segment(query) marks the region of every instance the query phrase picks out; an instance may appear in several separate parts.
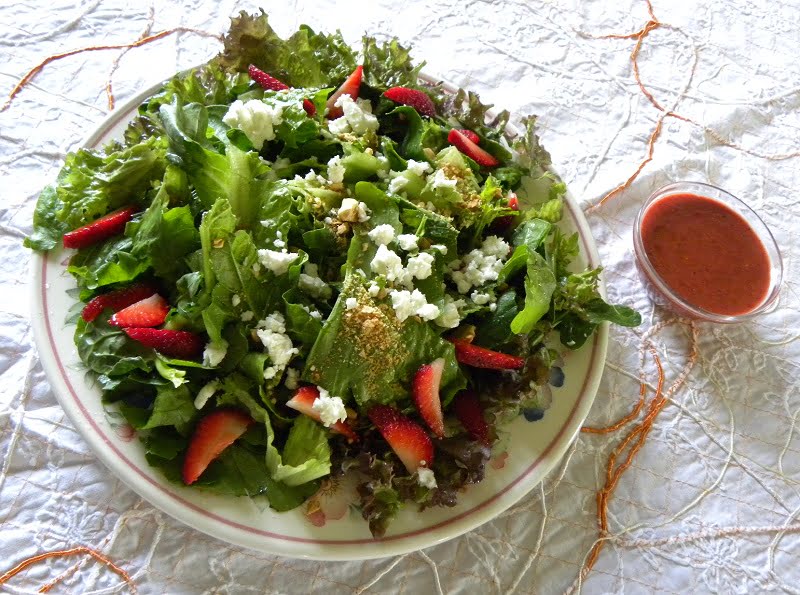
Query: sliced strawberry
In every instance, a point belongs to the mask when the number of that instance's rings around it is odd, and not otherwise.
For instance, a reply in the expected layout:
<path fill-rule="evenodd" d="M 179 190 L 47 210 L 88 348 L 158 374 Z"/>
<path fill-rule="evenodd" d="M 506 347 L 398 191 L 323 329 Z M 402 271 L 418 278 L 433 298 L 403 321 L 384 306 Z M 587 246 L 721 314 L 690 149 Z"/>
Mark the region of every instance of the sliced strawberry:
<path fill-rule="evenodd" d="M 436 115 L 436 110 L 435 105 L 429 96 L 422 91 L 405 87 L 393 87 L 386 90 L 383 95 L 392 101 L 398 103 L 412 107 L 419 113 L 432 118 Z"/>
<path fill-rule="evenodd" d="M 167 356 L 183 359 L 192 359 L 200 355 L 204 346 L 202 338 L 197 334 L 187 331 L 147 328 L 124 328 L 123 330 L 130 338 Z"/>
<path fill-rule="evenodd" d="M 512 209 L 512 210 L 519 211 L 519 203 L 516 194 L 512 193 L 509 198 L 508 201 L 508 207 Z"/>
<path fill-rule="evenodd" d="M 136 207 L 130 206 L 111 213 L 75 230 L 74 230 L 63 235 L 63 246 L 67 248 L 80 249 L 97 243 L 119 234 L 123 232 L 127 223 L 131 220 L 136 211 Z"/>
<path fill-rule="evenodd" d="M 286 84 L 251 64 L 248 68 L 248 73 L 251 79 L 266 90 L 279 91 L 291 88 Z M 303 99 L 303 107 L 307 114 L 312 117 L 316 114 L 316 109 L 313 103 L 308 99 Z"/>
<path fill-rule="evenodd" d="M 480 143 L 480 138 L 477 133 L 471 130 L 467 129 L 457 129 L 458 132 L 477 145 Z"/>
<path fill-rule="evenodd" d="M 215 459 L 236 440 L 255 422 L 251 417 L 240 411 L 231 409 L 222 409 L 214 412 L 201 419 L 196 428 L 189 444 L 184 460 L 182 471 L 182 477 L 185 484 L 190 485 L 195 482 L 208 466 Z"/>
<path fill-rule="evenodd" d="M 423 428 L 411 420 L 394 407 L 383 405 L 376 405 L 369 409 L 367 414 L 371 421 L 378 429 L 409 472 L 413 475 L 420 466 L 432 467 L 434 452 L 432 441 Z"/>
<path fill-rule="evenodd" d="M 461 152 L 472 159 L 481 166 L 486 167 L 495 167 L 500 163 L 497 159 L 479 146 L 460 131 L 456 129 L 452 129 L 448 135 L 448 142 L 453 145 Z"/>
<path fill-rule="evenodd" d="M 484 417 L 483 410 L 475 392 L 471 390 L 465 390 L 456 395 L 453 402 L 453 409 L 456 416 L 460 423 L 472 438 L 488 446 L 490 442 L 488 425 Z"/>
<path fill-rule="evenodd" d="M 99 295 L 95 297 L 87 303 L 82 312 L 82 317 L 86 322 L 91 322 L 106 308 L 111 308 L 116 312 L 152 295 L 157 292 L 155 286 L 149 283 L 137 283 L 130 286 L 107 293 Z"/>
<path fill-rule="evenodd" d="M 313 410 L 313 404 L 319 396 L 319 390 L 314 386 L 303 386 L 298 389 L 293 397 L 285 404 L 289 407 L 311 418 L 320 423 L 322 423 L 320 415 L 317 411 Z M 333 431 L 343 435 L 349 440 L 354 442 L 358 440 L 358 436 L 346 422 L 339 421 L 329 428 Z"/>
<path fill-rule="evenodd" d="M 169 305 L 164 298 L 157 294 L 154 294 L 149 297 L 139 301 L 121 310 L 113 315 L 109 321 L 112 326 L 123 327 L 154 327 L 163 324 L 170 309 Z"/>
<path fill-rule="evenodd" d="M 451 340 L 455 346 L 456 358 L 458 362 L 469 366 L 480 368 L 502 370 L 519 369 L 523 367 L 526 361 L 523 358 L 487 349 L 462 340 Z"/>
<path fill-rule="evenodd" d="M 435 435 L 440 438 L 444 437 L 444 425 L 439 390 L 445 363 L 444 358 L 439 358 L 428 364 L 422 365 L 417 372 L 412 382 L 412 396 L 418 411 L 423 419 Z"/>
<path fill-rule="evenodd" d="M 274 91 L 279 91 L 289 89 L 289 86 L 267 73 L 261 70 L 251 63 L 248 68 L 248 73 L 251 79 L 264 89 Z"/>
<path fill-rule="evenodd" d="M 353 100 L 357 99 L 359 95 L 359 91 L 363 74 L 363 66 L 359 65 L 348 77 L 340 87 L 328 98 L 326 106 L 328 119 L 335 119 L 340 117 L 344 114 L 342 108 L 334 105 L 340 96 L 345 94 L 351 96 Z"/>

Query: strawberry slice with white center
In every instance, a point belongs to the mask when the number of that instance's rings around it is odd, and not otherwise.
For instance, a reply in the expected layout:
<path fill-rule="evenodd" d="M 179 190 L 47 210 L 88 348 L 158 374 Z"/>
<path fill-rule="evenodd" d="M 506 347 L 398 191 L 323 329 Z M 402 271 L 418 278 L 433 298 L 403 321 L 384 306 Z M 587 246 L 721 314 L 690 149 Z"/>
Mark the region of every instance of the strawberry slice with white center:
<path fill-rule="evenodd" d="M 428 364 L 422 365 L 417 372 L 412 382 L 412 396 L 418 411 L 423 419 L 435 435 L 440 438 L 444 437 L 444 425 L 439 390 L 445 363 L 444 358 L 439 358 Z"/>
<path fill-rule="evenodd" d="M 344 114 L 342 108 L 335 105 L 336 101 L 343 95 L 348 95 L 355 101 L 358 97 L 363 74 L 363 66 L 359 65 L 348 77 L 340 87 L 328 98 L 326 106 L 328 119 L 335 119 L 340 117 Z"/>
<path fill-rule="evenodd" d="M 65 234 L 62 239 L 64 248 L 80 249 L 95 244 L 122 233 L 126 225 L 137 211 L 136 207 L 131 206 L 113 212 L 90 223 Z"/>
<path fill-rule="evenodd" d="M 87 322 L 91 322 L 106 308 L 111 308 L 116 312 L 152 295 L 157 292 L 155 286 L 149 283 L 135 283 L 133 285 L 96 296 L 87 303 L 82 312 L 82 318 Z"/>
<path fill-rule="evenodd" d="M 154 294 L 149 297 L 141 300 L 123 309 L 116 313 L 110 318 L 109 322 L 112 326 L 123 327 L 153 327 L 161 325 L 165 320 L 170 309 L 169 305 L 164 298 L 157 294 Z"/>
<path fill-rule="evenodd" d="M 202 338 L 193 332 L 177 330 L 146 328 L 123 328 L 123 330 L 130 338 L 167 356 L 182 359 L 193 359 L 199 356 L 203 349 L 204 345 Z"/>
<path fill-rule="evenodd" d="M 470 343 L 464 340 L 451 340 L 455 347 L 457 361 L 468 366 L 487 369 L 504 370 L 520 369 L 524 367 L 525 361 L 523 358 L 487 349 Z"/>
<path fill-rule="evenodd" d="M 489 428 L 484 416 L 482 407 L 475 392 L 470 390 L 465 390 L 456 395 L 453 402 L 453 409 L 458 420 L 471 437 L 487 446 L 490 446 Z"/>
<path fill-rule="evenodd" d="M 467 129 L 457 129 L 457 131 L 463 135 L 471 141 L 476 144 L 476 145 L 480 143 L 480 138 L 477 133 L 471 130 Z"/>
<path fill-rule="evenodd" d="M 495 167 L 500 163 L 497 159 L 485 150 L 481 148 L 461 131 L 453 128 L 448 135 L 448 142 L 453 145 L 461 152 L 472 159 L 481 166 L 486 167 Z"/>
<path fill-rule="evenodd" d="M 248 68 L 248 74 L 253 81 L 266 90 L 279 91 L 290 89 L 290 87 L 281 81 L 251 64 Z M 313 117 L 316 113 L 316 106 L 307 98 L 303 100 L 303 107 L 308 116 Z"/>
<path fill-rule="evenodd" d="M 289 407 L 311 418 L 322 424 L 322 420 L 319 412 L 313 409 L 314 402 L 319 398 L 320 394 L 316 386 L 303 386 L 298 389 L 293 397 L 285 404 Z M 331 431 L 344 435 L 350 441 L 358 441 L 358 436 L 346 422 L 339 421 L 330 426 Z"/>
<path fill-rule="evenodd" d="M 405 87 L 393 87 L 386 90 L 383 95 L 396 103 L 412 107 L 420 114 L 433 118 L 436 114 L 436 110 L 435 105 L 429 96 L 422 91 Z M 471 134 L 475 134 L 470 131 Z"/>
<path fill-rule="evenodd" d="M 223 409 L 214 412 L 200 420 L 193 435 L 184 459 L 182 471 L 182 477 L 185 484 L 190 485 L 196 481 L 209 465 L 215 459 L 236 440 L 255 422 L 251 417 L 240 411 L 231 409 Z"/>
<path fill-rule="evenodd" d="M 431 467 L 434 455 L 434 449 L 431 439 L 422 427 L 404 415 L 396 408 L 386 405 L 375 405 L 367 413 L 368 417 L 381 433 L 387 442 L 411 475 L 421 467 Z"/>

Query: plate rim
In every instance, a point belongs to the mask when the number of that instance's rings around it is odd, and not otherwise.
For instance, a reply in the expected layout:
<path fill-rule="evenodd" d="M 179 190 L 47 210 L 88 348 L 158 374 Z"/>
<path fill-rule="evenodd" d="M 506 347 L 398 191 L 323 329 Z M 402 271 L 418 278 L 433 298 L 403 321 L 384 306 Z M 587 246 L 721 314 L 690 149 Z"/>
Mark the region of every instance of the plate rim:
<path fill-rule="evenodd" d="M 98 427 L 90 412 L 86 410 L 63 370 L 50 327 L 47 305 L 46 267 L 54 252 L 34 252 L 31 260 L 32 322 L 35 344 L 47 379 L 59 404 L 99 460 L 120 480 L 155 508 L 183 523 L 210 536 L 236 545 L 279 556 L 326 561 L 364 560 L 402 554 L 433 546 L 457 537 L 491 520 L 515 504 L 541 482 L 563 458 L 579 431 L 592 406 L 604 372 L 608 340 L 608 323 L 601 324 L 593 337 L 589 368 L 578 398 L 560 430 L 538 457 L 512 482 L 479 504 L 453 517 L 418 530 L 377 539 L 343 540 L 308 539 L 269 533 L 225 519 L 186 500 L 172 491 L 166 479 L 157 482 L 146 475 L 116 447 Z M 109 130 L 137 109 L 140 104 L 165 84 L 172 76 L 139 92 L 104 117 L 77 147 L 93 149 Z M 567 206 L 578 230 L 583 251 L 590 266 L 600 266 L 600 258 L 588 221 L 568 189 L 565 197 Z M 453 85 L 426 74 L 419 77 L 429 83 L 440 83 L 448 92 L 457 89 Z M 539 481 L 526 484 L 525 479 L 537 469 L 540 473 Z M 309 544 L 320 546 L 310 551 L 299 550 Z M 515 134 L 521 133 L 514 125 L 507 126 Z M 283 548 L 274 547 L 278 542 L 292 545 Z M 145 483 L 135 481 L 139 475 L 146 479 Z M 604 294 L 604 284 L 601 279 L 601 290 Z"/>

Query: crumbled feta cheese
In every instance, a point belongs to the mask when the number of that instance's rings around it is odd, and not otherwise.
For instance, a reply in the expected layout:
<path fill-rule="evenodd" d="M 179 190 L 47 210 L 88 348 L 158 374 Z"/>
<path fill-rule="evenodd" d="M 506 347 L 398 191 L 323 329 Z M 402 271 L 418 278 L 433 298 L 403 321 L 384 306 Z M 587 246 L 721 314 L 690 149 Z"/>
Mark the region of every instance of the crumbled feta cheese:
<path fill-rule="evenodd" d="M 430 468 L 420 466 L 417 470 L 417 481 L 419 485 L 431 489 L 438 488 L 434 473 Z"/>
<path fill-rule="evenodd" d="M 353 297 L 350 297 L 345 300 L 345 306 L 346 310 L 350 310 L 356 308 L 358 304 L 357 299 Z"/>
<path fill-rule="evenodd" d="M 507 256 L 510 246 L 497 236 L 489 236 L 483 243 L 480 249 L 474 249 L 465 256 L 462 261 L 454 261 L 448 266 L 453 270 L 450 274 L 452 279 L 456 283 L 459 293 L 466 294 L 474 287 L 481 286 L 487 282 L 496 280 L 503 265 L 503 259 Z"/>
<path fill-rule="evenodd" d="M 286 247 L 286 243 L 284 240 L 280 239 L 276 239 L 273 241 L 273 245 L 281 249 Z"/>
<path fill-rule="evenodd" d="M 332 291 L 330 287 L 319 277 L 317 265 L 310 263 L 306 263 L 303 270 L 298 279 L 298 288 L 315 298 L 327 299 L 331 297 Z"/>
<path fill-rule="evenodd" d="M 371 282 L 368 287 L 368 293 L 373 297 L 377 297 L 381 290 L 381 288 L 377 283 L 373 282 Z"/>
<path fill-rule="evenodd" d="M 408 181 L 405 177 L 397 175 L 391 179 L 388 188 L 388 192 L 392 194 L 398 194 L 406 185 Z M 393 173 L 396 174 L 399 172 L 390 172 L 390 177 Z"/>
<path fill-rule="evenodd" d="M 394 227 L 390 224 L 382 224 L 377 226 L 368 233 L 369 238 L 377 245 L 387 245 L 393 241 L 395 232 Z"/>
<path fill-rule="evenodd" d="M 446 175 L 443 169 L 437 169 L 432 182 L 432 186 L 434 189 L 445 188 L 454 189 L 457 183 L 457 179 L 449 179 Z"/>
<path fill-rule="evenodd" d="M 202 409 L 207 402 L 220 387 L 221 383 L 217 378 L 204 385 L 198 392 L 195 398 L 194 403 L 195 408 L 199 410 Z"/>
<path fill-rule="evenodd" d="M 295 390 L 298 388 L 298 384 L 300 373 L 297 369 L 293 368 L 286 368 L 286 376 L 284 381 L 284 385 L 287 389 L 291 390 Z"/>
<path fill-rule="evenodd" d="M 497 307 L 497 303 L 495 302 L 493 302 L 489 304 L 489 310 L 492 312 L 496 311 Z"/>
<path fill-rule="evenodd" d="M 428 278 L 432 273 L 432 265 L 434 261 L 434 257 L 430 254 L 426 253 L 421 253 L 417 255 L 410 257 L 406 268 L 410 274 L 420 280 Z"/>
<path fill-rule="evenodd" d="M 409 251 L 416 250 L 418 247 L 417 243 L 419 238 L 414 234 L 400 234 L 397 239 L 399 245 L 402 250 Z"/>
<path fill-rule="evenodd" d="M 265 368 L 263 376 L 267 380 L 274 378 L 285 368 L 293 356 L 299 352 L 293 345 L 290 338 L 286 335 L 285 320 L 281 312 L 274 312 L 257 323 L 257 335 L 266 349 L 273 365 Z"/>
<path fill-rule="evenodd" d="M 385 245 L 380 245 L 375 256 L 371 262 L 370 267 L 373 273 L 378 274 L 383 274 L 388 281 L 393 281 L 401 277 L 404 271 L 401 258 L 393 251 L 388 249 Z"/>
<path fill-rule="evenodd" d="M 480 293 L 476 290 L 471 293 L 470 297 L 473 302 L 478 305 L 482 305 L 486 304 L 491 301 L 492 297 L 489 293 Z"/>
<path fill-rule="evenodd" d="M 321 320 L 322 316 L 321 312 L 318 311 L 318 310 L 314 310 L 309 313 L 312 318 L 319 320 Z"/>
<path fill-rule="evenodd" d="M 237 307 L 241 302 L 241 299 L 239 295 L 235 294 L 234 294 L 231 299 L 231 303 L 233 307 Z"/>
<path fill-rule="evenodd" d="M 243 311 L 240 317 L 242 322 L 248 322 L 252 320 L 254 316 L 253 312 L 249 310 L 248 310 L 244 312 Z"/>
<path fill-rule="evenodd" d="M 355 223 L 356 222 L 363 222 L 368 221 L 370 212 L 365 203 L 356 200 L 351 198 L 344 198 L 337 214 L 338 218 L 342 221 Z"/>
<path fill-rule="evenodd" d="M 464 300 L 453 300 L 449 295 L 445 295 L 445 304 L 440 315 L 435 320 L 436 324 L 444 328 L 456 328 L 460 323 L 459 307 L 462 307 L 466 305 Z"/>
<path fill-rule="evenodd" d="M 402 322 L 412 315 L 417 315 L 426 320 L 432 320 L 438 317 L 440 313 L 438 307 L 432 304 L 428 304 L 426 298 L 417 288 L 412 291 L 404 290 L 396 290 L 391 292 L 392 305 L 398 320 Z"/>
<path fill-rule="evenodd" d="M 327 167 L 327 174 L 328 180 L 332 183 L 340 183 L 344 182 L 345 168 L 341 161 L 341 157 L 337 155 L 328 161 Z"/>
<path fill-rule="evenodd" d="M 328 125 L 330 132 L 337 135 L 341 134 L 350 133 L 360 136 L 366 135 L 369 131 L 377 131 L 379 126 L 377 118 L 372 113 L 371 103 L 367 100 L 361 99 L 354 101 L 352 97 L 347 94 L 343 94 L 336 100 L 335 105 L 343 110 L 343 116 L 334 120 L 329 121 Z"/>
<path fill-rule="evenodd" d="M 274 127 L 282 123 L 282 107 L 280 106 L 274 108 L 257 99 L 245 101 L 238 100 L 234 101 L 223 118 L 223 122 L 232 128 L 238 128 L 247 136 L 256 150 L 261 150 L 265 141 L 272 141 L 275 137 Z"/>
<path fill-rule="evenodd" d="M 282 275 L 286 273 L 291 265 L 298 257 L 298 253 L 289 253 L 285 251 L 277 251 L 266 249 L 259 249 L 257 254 L 262 265 L 271 271 L 276 275 Z"/>
<path fill-rule="evenodd" d="M 431 171 L 431 167 L 429 163 L 423 161 L 419 162 L 414 160 L 408 160 L 407 165 L 407 170 L 421 177 L 423 177 L 426 173 Z"/>
<path fill-rule="evenodd" d="M 206 344 L 203 355 L 203 366 L 216 367 L 224 358 L 226 354 L 228 345 L 226 341 L 222 340 L 221 342 L 210 342 Z"/>
<path fill-rule="evenodd" d="M 435 244 L 431 246 L 432 251 L 433 250 L 437 250 L 443 255 L 447 255 L 448 251 L 447 247 L 441 244 Z"/>
<path fill-rule="evenodd" d="M 329 427 L 333 426 L 338 422 L 344 422 L 347 418 L 347 413 L 343 402 L 340 397 L 330 396 L 329 392 L 323 388 L 319 386 L 319 395 L 312 405 L 312 410 L 320 415 L 320 419 L 324 426 Z"/>

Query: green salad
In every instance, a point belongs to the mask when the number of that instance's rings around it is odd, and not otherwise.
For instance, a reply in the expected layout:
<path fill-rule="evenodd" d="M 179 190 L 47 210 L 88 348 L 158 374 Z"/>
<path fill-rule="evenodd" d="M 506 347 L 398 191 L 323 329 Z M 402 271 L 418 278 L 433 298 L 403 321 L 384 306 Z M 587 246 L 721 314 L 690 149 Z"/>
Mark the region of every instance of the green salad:
<path fill-rule="evenodd" d="M 359 509 L 374 536 L 382 536 L 404 501 L 419 507 L 454 506 L 466 484 L 480 482 L 500 427 L 523 411 L 545 412 L 551 369 L 565 351 L 580 348 L 604 321 L 633 327 L 641 317 L 628 307 L 608 305 L 598 293 L 599 270 L 573 271 L 579 237 L 560 230 L 565 186 L 549 169 L 550 160 L 534 132 L 535 118 L 523 119 L 525 132 L 512 144 L 504 137 L 508 112 L 489 118 L 477 95 L 422 82 L 407 50 L 394 39 L 383 44 L 364 36 L 360 52 L 350 48 L 338 33 L 326 36 L 303 26 L 288 39 L 277 37 L 264 14 L 235 17 L 221 53 L 204 66 L 176 76 L 142 104 L 120 140 L 101 149 L 71 152 L 55 183 L 41 192 L 26 245 L 35 250 L 74 249 L 67 267 L 77 282 L 74 344 L 110 404 L 137 430 L 149 463 L 171 481 L 222 494 L 264 499 L 277 511 L 293 510 L 317 492 L 326 478 L 356 473 Z"/>

